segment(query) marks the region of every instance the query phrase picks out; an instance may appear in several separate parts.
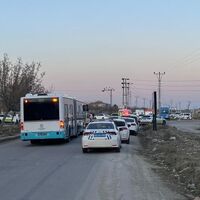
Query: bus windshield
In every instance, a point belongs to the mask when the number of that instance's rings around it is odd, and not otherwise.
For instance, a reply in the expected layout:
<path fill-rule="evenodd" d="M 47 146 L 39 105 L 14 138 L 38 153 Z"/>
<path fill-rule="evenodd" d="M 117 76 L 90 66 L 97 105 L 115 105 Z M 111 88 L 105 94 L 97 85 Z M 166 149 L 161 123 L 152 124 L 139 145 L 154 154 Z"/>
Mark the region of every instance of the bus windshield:
<path fill-rule="evenodd" d="M 59 120 L 59 99 L 57 98 L 41 98 L 39 99 L 25 99 L 24 102 L 24 121 L 32 121 L 49 120 Z"/>

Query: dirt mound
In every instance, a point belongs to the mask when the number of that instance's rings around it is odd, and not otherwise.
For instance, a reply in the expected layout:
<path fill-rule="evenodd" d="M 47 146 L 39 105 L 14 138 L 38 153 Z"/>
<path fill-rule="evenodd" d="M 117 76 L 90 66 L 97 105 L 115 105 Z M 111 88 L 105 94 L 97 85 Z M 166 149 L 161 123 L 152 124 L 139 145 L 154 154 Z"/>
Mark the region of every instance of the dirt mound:
<path fill-rule="evenodd" d="M 172 182 L 176 185 L 178 190 L 182 192 L 192 199 L 196 196 L 200 196 L 200 136 L 195 135 L 190 133 L 191 134 L 184 133 L 180 131 L 175 128 L 166 126 L 164 127 L 160 126 L 157 131 L 152 131 L 152 127 L 147 127 L 143 130 L 139 136 L 141 143 L 143 146 L 142 154 L 150 160 L 160 166 L 159 171 L 165 178 Z"/>

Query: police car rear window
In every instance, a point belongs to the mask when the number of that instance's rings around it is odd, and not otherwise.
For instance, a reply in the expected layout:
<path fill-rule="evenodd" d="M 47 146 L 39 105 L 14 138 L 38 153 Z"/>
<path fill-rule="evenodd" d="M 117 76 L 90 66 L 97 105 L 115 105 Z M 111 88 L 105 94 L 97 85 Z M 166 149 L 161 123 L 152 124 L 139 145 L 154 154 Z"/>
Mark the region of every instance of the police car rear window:
<path fill-rule="evenodd" d="M 125 122 L 121 121 L 114 121 L 115 125 L 119 127 L 121 126 L 125 126 Z"/>
<path fill-rule="evenodd" d="M 87 129 L 114 129 L 114 127 L 112 123 L 92 123 L 88 125 Z"/>

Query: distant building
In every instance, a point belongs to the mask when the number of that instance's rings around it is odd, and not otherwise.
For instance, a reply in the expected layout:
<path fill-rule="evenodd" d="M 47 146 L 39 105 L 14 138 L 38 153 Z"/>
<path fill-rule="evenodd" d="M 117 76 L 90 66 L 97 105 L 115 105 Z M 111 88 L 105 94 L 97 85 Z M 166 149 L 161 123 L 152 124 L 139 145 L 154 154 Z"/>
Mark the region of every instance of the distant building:
<path fill-rule="evenodd" d="M 96 114 L 101 113 L 105 113 L 109 114 L 118 112 L 118 106 L 116 104 L 111 107 L 110 108 L 110 104 L 102 102 L 103 101 L 95 101 L 97 102 L 92 102 L 88 104 L 89 106 L 89 112 L 92 113 Z"/>
<path fill-rule="evenodd" d="M 88 104 L 89 106 L 89 112 L 97 114 L 97 113 L 104 112 L 108 111 L 110 107 L 110 105 L 101 101 L 95 101 L 97 102 L 92 102 Z"/>

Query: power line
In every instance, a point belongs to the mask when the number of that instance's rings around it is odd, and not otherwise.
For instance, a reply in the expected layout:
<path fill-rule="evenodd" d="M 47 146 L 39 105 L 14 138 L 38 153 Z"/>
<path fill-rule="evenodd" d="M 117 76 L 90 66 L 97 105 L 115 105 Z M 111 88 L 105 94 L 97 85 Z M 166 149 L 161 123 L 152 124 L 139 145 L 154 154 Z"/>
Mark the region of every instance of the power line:
<path fill-rule="evenodd" d="M 165 91 L 173 91 L 178 92 L 176 91 L 190 92 L 190 91 L 193 92 L 200 92 L 200 90 L 184 90 L 186 89 L 182 90 L 180 90 L 176 89 L 178 90 L 174 90 L 170 89 L 172 90 L 168 89 L 165 89 Z M 146 90 L 153 91 L 153 87 L 152 89 L 148 88 L 134 87 L 134 89 L 139 90 Z"/>
<path fill-rule="evenodd" d="M 163 83 L 168 82 L 166 83 L 173 82 L 200 82 L 200 80 L 196 80 L 192 79 L 194 80 L 169 80 L 163 81 Z M 134 80 L 136 82 L 154 82 L 154 80 L 136 80 L 138 79 Z"/>
<path fill-rule="evenodd" d="M 136 109 L 138 106 L 138 102 L 139 96 L 135 96 L 135 105 Z"/>
<path fill-rule="evenodd" d="M 180 68 L 186 67 L 191 64 L 197 61 L 198 59 L 199 61 L 200 48 L 197 49 L 188 55 L 187 55 L 184 57 L 183 57 L 175 62 L 172 66 L 171 64 L 169 68 L 168 66 L 168 70 L 172 70 L 170 69 L 177 67 L 182 67 Z"/>
<path fill-rule="evenodd" d="M 200 82 L 200 80 L 167 80 L 167 82 Z"/>
<path fill-rule="evenodd" d="M 162 84 L 162 87 L 174 87 L 172 88 L 177 87 L 185 87 L 183 88 L 188 87 L 196 87 L 200 88 L 200 85 L 195 85 L 197 84 L 193 85 L 170 85 Z M 139 88 L 141 86 L 154 87 L 158 86 L 157 85 L 153 85 L 147 84 L 149 85 L 145 84 L 138 84 Z M 137 83 L 136 86 L 137 88 Z"/>

